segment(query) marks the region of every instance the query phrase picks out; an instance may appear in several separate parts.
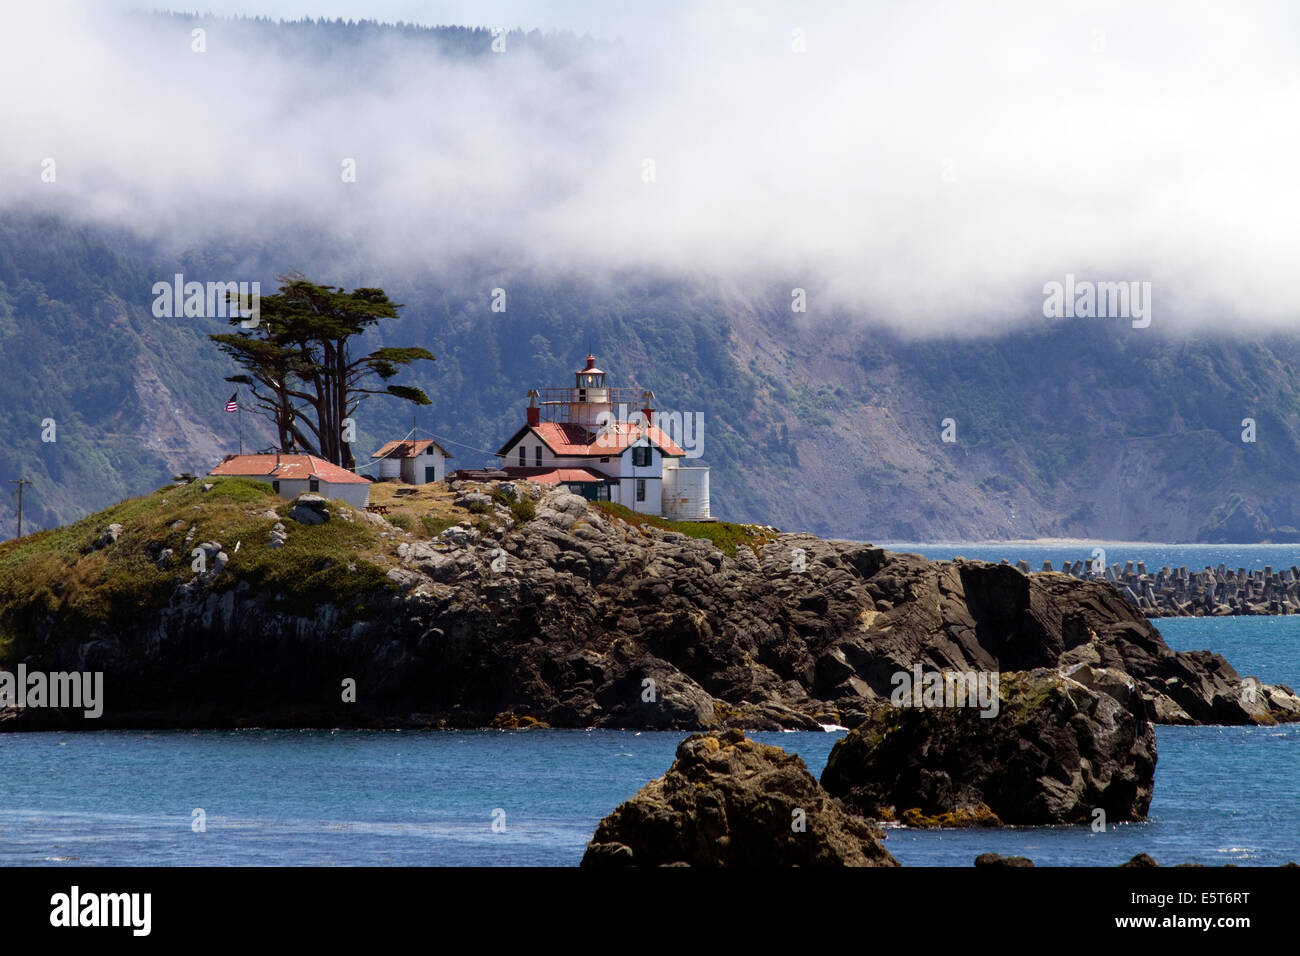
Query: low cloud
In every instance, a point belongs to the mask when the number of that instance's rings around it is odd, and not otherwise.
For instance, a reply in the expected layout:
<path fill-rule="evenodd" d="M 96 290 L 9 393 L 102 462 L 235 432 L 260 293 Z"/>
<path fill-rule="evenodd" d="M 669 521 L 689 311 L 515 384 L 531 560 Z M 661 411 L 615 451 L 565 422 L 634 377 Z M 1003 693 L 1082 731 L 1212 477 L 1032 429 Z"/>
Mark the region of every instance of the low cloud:
<path fill-rule="evenodd" d="M 1255 329 L 1293 322 L 1300 299 L 1300 213 L 1298 12 L 1284 3 L 1021 4 L 709 4 L 673 7 L 656 29 L 569 43 L 564 57 L 509 37 L 506 52 L 469 57 L 442 52 L 428 39 L 374 28 L 322 55 L 307 42 L 329 32 L 205 20 L 205 53 L 192 52 L 191 23 L 178 18 L 101 13 L 95 5 L 58 5 L 12 14 L 0 39 L 1 204 L 107 223 L 181 247 L 297 234 L 385 265 L 457 282 L 468 270 L 579 273 L 601 281 L 628 269 L 807 289 L 809 314 L 838 309 L 914 333 L 981 332 L 1042 321 L 1043 285 L 1073 275 L 1081 280 L 1152 282 L 1153 328 L 1190 328 L 1210 322 Z M 55 182 L 41 181 L 45 159 L 55 160 Z M 356 182 L 343 181 L 346 160 L 355 160 Z"/>

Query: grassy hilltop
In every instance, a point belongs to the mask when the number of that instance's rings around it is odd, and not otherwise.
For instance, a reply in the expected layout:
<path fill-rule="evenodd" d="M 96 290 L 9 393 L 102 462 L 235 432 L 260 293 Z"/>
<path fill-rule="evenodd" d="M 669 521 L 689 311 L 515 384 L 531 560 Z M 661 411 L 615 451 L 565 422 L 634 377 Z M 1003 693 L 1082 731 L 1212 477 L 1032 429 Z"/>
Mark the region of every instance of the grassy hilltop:
<path fill-rule="evenodd" d="M 474 503 L 458 508 L 446 483 L 423 486 L 412 494 L 397 497 L 398 484 L 378 483 L 371 488 L 371 502 L 390 509 L 383 519 L 338 501 L 330 502 L 331 520 L 319 525 L 299 524 L 288 517 L 294 503 L 275 494 L 268 483 L 242 478 L 206 478 L 187 484 L 167 485 L 150 494 L 128 499 L 69 525 L 0 543 L 0 660 L 23 656 L 21 638 L 37 618 L 58 616 L 61 633 L 82 640 L 98 625 L 123 626 L 145 610 L 165 605 L 178 584 L 194 577 L 192 551 L 205 542 L 219 542 L 230 560 L 219 572 L 209 557 L 207 587 L 221 592 L 244 583 L 286 612 L 303 614 L 324 603 L 348 606 L 353 615 L 367 615 L 363 596 L 393 586 L 386 573 L 400 564 L 395 552 L 399 541 L 431 540 L 451 526 L 464 522 L 487 534 L 502 520 L 494 508 Z M 637 529 L 658 528 L 709 540 L 731 557 L 740 543 L 761 547 L 772 531 L 724 522 L 676 522 L 640 515 L 615 504 L 601 503 L 601 510 Z M 525 498 L 508 504 L 513 521 L 521 524 L 533 518 L 533 502 Z M 278 521 L 290 531 L 283 547 L 271 547 L 269 533 Z M 106 528 L 120 524 L 120 535 L 109 544 L 100 544 Z M 170 549 L 170 560 L 159 560 Z"/>

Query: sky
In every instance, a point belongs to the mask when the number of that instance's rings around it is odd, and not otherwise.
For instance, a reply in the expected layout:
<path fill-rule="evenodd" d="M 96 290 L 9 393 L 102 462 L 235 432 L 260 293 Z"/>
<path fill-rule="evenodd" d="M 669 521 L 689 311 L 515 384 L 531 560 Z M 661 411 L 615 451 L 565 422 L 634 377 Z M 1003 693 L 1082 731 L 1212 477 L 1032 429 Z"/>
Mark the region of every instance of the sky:
<path fill-rule="evenodd" d="M 0 44 L 0 117 L 0 208 L 48 209 L 183 246 L 198 242 L 245 243 L 286 230 L 363 251 L 365 260 L 428 271 L 445 282 L 521 270 L 615 281 L 630 270 L 765 289 L 804 289 L 809 312 L 833 310 L 916 334 L 990 331 L 1043 319 L 1044 285 L 1062 281 L 1151 282 L 1153 327 L 1290 328 L 1300 316 L 1300 123 L 1300 7 L 1272 2 L 882 3 L 379 2 L 206 0 L 205 12 L 291 18 L 315 16 L 566 31 L 595 37 L 558 65 L 518 45 L 472 60 L 439 58 L 422 44 L 379 35 L 357 61 L 301 57 L 219 19 L 207 24 L 203 51 L 177 22 L 130 13 L 163 7 L 113 0 L 105 5 L 56 2 L 9 13 Z"/>

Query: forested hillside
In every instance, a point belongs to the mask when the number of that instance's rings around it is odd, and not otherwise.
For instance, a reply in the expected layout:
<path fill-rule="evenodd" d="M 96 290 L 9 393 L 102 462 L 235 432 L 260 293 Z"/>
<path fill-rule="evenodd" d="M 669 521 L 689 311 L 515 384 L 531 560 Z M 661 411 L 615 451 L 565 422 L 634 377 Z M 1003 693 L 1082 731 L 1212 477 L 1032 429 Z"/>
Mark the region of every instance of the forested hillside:
<path fill-rule="evenodd" d="M 652 388 L 662 409 L 705 414 L 704 462 L 711 464 L 715 513 L 730 518 L 879 541 L 1058 536 L 1185 540 L 1286 540 L 1300 523 L 1292 487 L 1300 457 L 1300 397 L 1295 386 L 1296 339 L 1239 340 L 1231 336 L 1186 341 L 1103 321 L 1043 324 L 1000 338 L 902 340 L 849 316 L 792 317 L 783 289 L 749 291 L 628 276 L 621 283 L 586 283 L 576 278 L 483 278 L 475 288 L 446 289 L 376 267 L 369 277 L 312 274 L 320 282 L 379 284 L 405 306 L 383 343 L 427 346 L 438 360 L 400 380 L 425 387 L 434 404 L 418 411 L 419 428 L 444 440 L 459 466 L 479 466 L 520 421 L 528 387 L 566 383 L 591 348 L 616 382 Z M 169 260 L 138 241 L 41 217 L 9 218 L 0 230 L 0 479 L 30 477 L 25 510 L 29 527 L 63 522 L 163 483 L 178 470 L 204 471 L 237 444 L 236 417 L 222 411 L 235 368 L 206 338 L 225 327 L 220 319 L 154 318 L 151 285 L 177 271 L 201 282 L 231 268 L 219 253 L 194 252 Z M 358 459 L 411 428 L 411 406 L 375 396 L 359 411 Z M 269 246 L 256 252 L 256 274 L 271 291 L 285 249 Z M 270 445 L 265 425 L 245 414 L 245 447 Z M 507 312 L 492 313 L 490 289 L 509 289 Z M 12 535 L 13 495 L 4 495 L 0 519 Z M 1242 442 L 1242 418 L 1255 418 L 1257 442 Z M 945 418 L 954 419 L 956 442 L 941 440 Z M 41 441 L 46 419 L 56 422 L 55 442 Z"/>

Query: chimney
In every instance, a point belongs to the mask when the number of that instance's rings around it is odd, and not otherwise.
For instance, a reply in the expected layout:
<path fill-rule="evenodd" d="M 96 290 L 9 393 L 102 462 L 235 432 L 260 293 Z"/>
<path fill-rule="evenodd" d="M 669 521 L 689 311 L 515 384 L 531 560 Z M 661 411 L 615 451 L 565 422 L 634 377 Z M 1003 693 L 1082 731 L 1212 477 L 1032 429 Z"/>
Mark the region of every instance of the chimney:
<path fill-rule="evenodd" d="M 527 394 L 530 401 L 527 410 L 527 425 L 534 426 L 540 424 L 540 409 L 537 404 L 537 398 L 538 394 L 536 390 L 530 390 Z"/>

